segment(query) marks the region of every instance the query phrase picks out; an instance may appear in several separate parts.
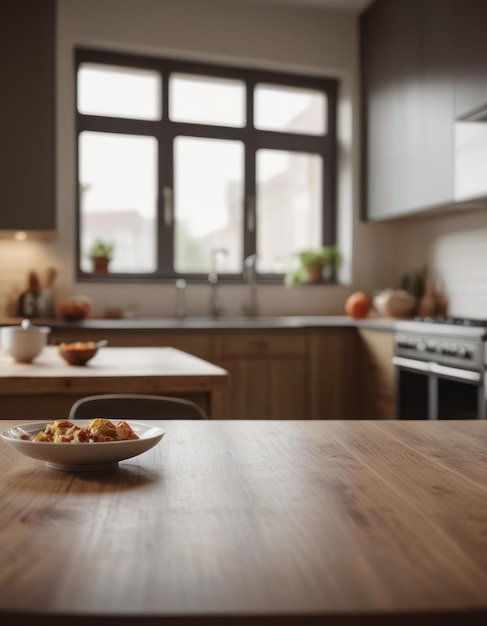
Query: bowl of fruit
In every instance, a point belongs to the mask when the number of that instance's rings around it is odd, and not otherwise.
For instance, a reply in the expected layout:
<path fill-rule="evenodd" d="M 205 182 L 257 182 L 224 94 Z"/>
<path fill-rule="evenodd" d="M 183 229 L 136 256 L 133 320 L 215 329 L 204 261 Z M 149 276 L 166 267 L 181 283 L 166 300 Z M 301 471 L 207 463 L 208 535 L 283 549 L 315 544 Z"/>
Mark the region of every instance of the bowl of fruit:
<path fill-rule="evenodd" d="M 108 343 L 105 339 L 104 341 L 93 342 L 95 341 L 72 342 L 68 343 L 64 342 L 58 345 L 59 355 L 70 365 L 76 366 L 80 366 L 84 365 L 96 355 L 99 349 Z"/>

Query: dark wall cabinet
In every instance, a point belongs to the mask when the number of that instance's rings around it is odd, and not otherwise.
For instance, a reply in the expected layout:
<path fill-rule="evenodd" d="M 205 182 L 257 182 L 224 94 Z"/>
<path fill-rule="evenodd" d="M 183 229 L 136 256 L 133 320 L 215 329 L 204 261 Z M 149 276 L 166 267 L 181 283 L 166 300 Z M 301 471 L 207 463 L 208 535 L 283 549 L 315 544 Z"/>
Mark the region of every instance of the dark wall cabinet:
<path fill-rule="evenodd" d="M 0 83 L 1 87 L 0 110 L 0 168 L 1 173 L 0 198 L 0 229 L 52 231 L 55 227 L 55 31 L 56 18 L 55 0 L 24 0 L 20 2 L 9 1 L 3 4 L 0 22 Z"/>
<path fill-rule="evenodd" d="M 456 88 L 455 111 L 458 118 L 480 107 L 487 105 L 487 38 L 486 34 L 487 16 L 487 0 L 455 0 L 455 74 Z"/>
<path fill-rule="evenodd" d="M 399 0 L 388 0 L 375 4 L 362 19 L 361 44 L 362 74 L 364 89 L 364 126 L 366 130 L 365 159 L 368 218 L 374 219 L 392 211 L 400 210 L 405 207 L 417 204 L 419 197 L 418 181 L 420 176 L 418 157 L 420 144 L 421 122 L 418 21 L 418 0 L 403 2 Z"/>
<path fill-rule="evenodd" d="M 452 205 L 454 201 L 454 121 L 456 117 L 487 103 L 487 38 L 484 31 L 487 20 L 487 2 L 483 0 L 376 0 L 361 17 L 361 37 L 363 136 L 363 194 L 364 218 L 371 220 L 387 219 Z"/>

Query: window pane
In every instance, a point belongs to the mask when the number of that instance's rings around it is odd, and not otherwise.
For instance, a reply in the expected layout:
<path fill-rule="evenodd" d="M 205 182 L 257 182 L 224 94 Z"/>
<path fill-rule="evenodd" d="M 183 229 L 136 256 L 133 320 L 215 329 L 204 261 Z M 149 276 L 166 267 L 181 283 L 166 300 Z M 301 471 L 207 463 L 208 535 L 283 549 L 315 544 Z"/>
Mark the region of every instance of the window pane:
<path fill-rule="evenodd" d="M 180 137 L 176 137 L 174 151 L 175 207 L 175 270 L 181 273 L 208 273 L 211 269 L 212 250 L 223 249 L 228 252 L 219 256 L 218 271 L 224 273 L 239 273 L 242 269 L 243 215 L 242 209 L 243 199 L 244 150 L 242 143 L 237 141 Z"/>
<path fill-rule="evenodd" d="M 170 77 L 169 88 L 169 116 L 172 121 L 236 127 L 241 127 L 245 125 L 245 84 L 241 81 L 173 73 Z"/>
<path fill-rule="evenodd" d="M 91 272 L 91 264 L 85 253 L 96 238 L 106 239 L 114 244 L 113 258 L 110 264 L 110 272 L 148 273 L 156 271 L 157 243 L 157 144 L 156 138 L 127 135 L 92 132 L 82 132 L 79 141 L 80 152 L 79 156 L 81 251 L 80 267 L 85 271 Z"/>
<path fill-rule="evenodd" d="M 327 133 L 326 122 L 326 110 L 327 102 L 325 93 L 304 89 L 261 84 L 256 86 L 254 94 L 254 108 L 255 128 L 259 129 L 295 133 L 304 133 L 314 135 L 323 135 Z"/>
<path fill-rule="evenodd" d="M 155 120 L 161 119 L 162 106 L 161 101 L 161 75 L 157 72 L 148 70 L 86 63 L 82 63 L 78 73 L 78 109 L 80 113 L 86 114 L 134 119 Z"/>
<path fill-rule="evenodd" d="M 256 204 L 257 214 L 257 252 L 259 256 L 259 272 L 286 272 L 293 255 L 307 248 L 317 248 L 322 246 L 322 157 L 317 155 L 275 150 L 258 150 L 256 158 L 256 171 L 257 193 Z"/>

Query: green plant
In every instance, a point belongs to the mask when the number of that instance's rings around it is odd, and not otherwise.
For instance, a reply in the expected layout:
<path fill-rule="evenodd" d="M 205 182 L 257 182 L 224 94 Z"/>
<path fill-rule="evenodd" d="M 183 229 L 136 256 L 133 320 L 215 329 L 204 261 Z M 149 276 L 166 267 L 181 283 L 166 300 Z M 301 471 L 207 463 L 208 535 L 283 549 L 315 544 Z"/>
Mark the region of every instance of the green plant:
<path fill-rule="evenodd" d="M 336 246 L 324 246 L 320 248 L 304 250 L 294 256 L 299 259 L 299 267 L 288 273 L 285 278 L 285 284 L 289 286 L 294 286 L 311 282 L 323 282 L 323 269 L 328 276 L 328 282 L 335 282 L 336 278 L 336 271 L 342 259 L 341 254 Z M 318 269 L 314 279 L 311 278 L 308 269 L 313 266 L 320 266 L 321 270 Z"/>
<path fill-rule="evenodd" d="M 403 275 L 400 285 L 402 289 L 409 293 L 411 295 L 417 298 L 421 298 L 425 293 L 426 288 L 427 272 L 426 268 L 422 268 L 421 270 L 413 270 Z"/>
<path fill-rule="evenodd" d="M 112 243 L 105 240 L 101 238 L 96 238 L 88 250 L 88 256 L 91 258 L 106 258 L 111 259 L 113 254 L 113 249 L 114 247 Z"/>
<path fill-rule="evenodd" d="M 325 258 L 325 262 L 337 268 L 342 261 L 342 256 L 337 246 L 333 245 L 329 246 L 325 246 L 323 249 L 323 253 Z"/>
<path fill-rule="evenodd" d="M 298 255 L 300 260 L 301 266 L 306 268 L 310 265 L 317 264 L 325 265 L 327 259 L 326 256 L 326 248 L 323 248 L 315 250 L 307 250 L 303 251 Z"/>

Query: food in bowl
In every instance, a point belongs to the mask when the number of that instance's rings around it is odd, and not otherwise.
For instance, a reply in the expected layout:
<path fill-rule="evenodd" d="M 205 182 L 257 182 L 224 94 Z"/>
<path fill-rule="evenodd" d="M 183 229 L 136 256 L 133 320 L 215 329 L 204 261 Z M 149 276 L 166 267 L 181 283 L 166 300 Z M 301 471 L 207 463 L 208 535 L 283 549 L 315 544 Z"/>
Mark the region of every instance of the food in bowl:
<path fill-rule="evenodd" d="M 85 365 L 90 359 L 94 357 L 98 350 L 105 342 L 100 342 L 88 341 L 86 342 L 76 342 L 66 343 L 64 342 L 59 345 L 59 354 L 71 365 Z"/>
<path fill-rule="evenodd" d="M 137 435 L 126 421 L 122 420 L 115 424 L 109 420 L 104 418 L 96 418 L 86 427 L 82 427 L 68 420 L 56 420 L 51 424 L 47 424 L 44 428 L 31 438 L 26 434 L 19 435 L 19 438 L 39 442 L 62 443 L 87 443 L 121 441 L 139 439 Z"/>

